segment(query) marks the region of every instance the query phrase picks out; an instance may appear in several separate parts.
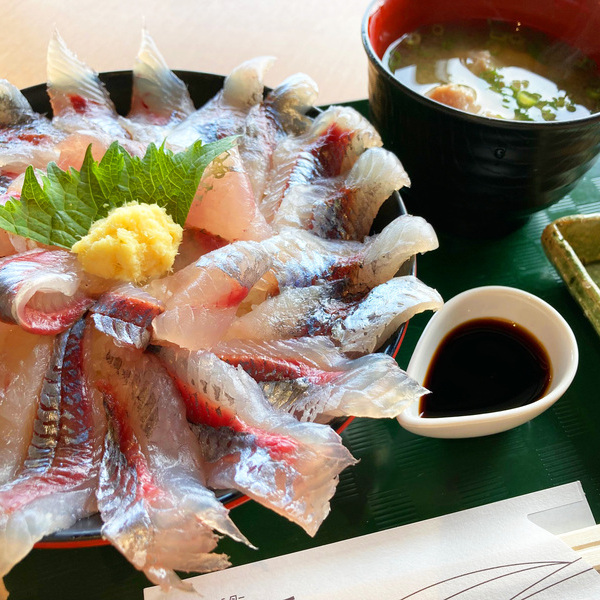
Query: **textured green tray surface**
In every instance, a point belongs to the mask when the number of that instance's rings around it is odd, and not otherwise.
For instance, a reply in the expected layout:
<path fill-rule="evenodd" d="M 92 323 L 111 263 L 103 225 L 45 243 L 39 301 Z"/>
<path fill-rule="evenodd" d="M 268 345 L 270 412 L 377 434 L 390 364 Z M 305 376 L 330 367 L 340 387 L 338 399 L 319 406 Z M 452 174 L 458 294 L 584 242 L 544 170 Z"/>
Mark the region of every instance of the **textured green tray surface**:
<path fill-rule="evenodd" d="M 469 241 L 440 234 L 440 249 L 418 259 L 418 277 L 438 290 L 446 300 L 469 288 L 485 285 L 509 285 L 532 292 L 553 305 L 571 325 L 578 342 L 581 357 L 578 372 L 569 390 L 555 406 L 531 422 L 508 432 L 487 437 L 464 440 L 438 440 L 416 436 L 401 429 L 395 420 L 378 421 L 357 418 L 342 436 L 359 464 L 342 473 L 329 516 L 313 539 L 299 528 L 251 501 L 231 513 L 237 525 L 260 550 L 254 551 L 224 539 L 218 549 L 229 554 L 234 566 L 349 538 L 469 508 L 580 479 L 597 521 L 600 521 L 600 339 L 544 254 L 540 240 L 543 228 L 554 219 L 567 214 L 600 212 L 600 163 L 596 164 L 571 194 L 546 211 L 534 215 L 524 228 L 502 239 L 493 241 Z M 34 550 L 5 578 L 13 600 L 47 599 L 80 600 L 142 598 L 142 589 L 148 585 L 146 578 L 134 570 L 112 547 L 67 550 Z M 427 314 L 412 319 L 398 357 L 399 364 L 405 369 L 420 334 L 431 315 Z M 367 102 L 361 101 L 352 105 L 366 114 Z"/>

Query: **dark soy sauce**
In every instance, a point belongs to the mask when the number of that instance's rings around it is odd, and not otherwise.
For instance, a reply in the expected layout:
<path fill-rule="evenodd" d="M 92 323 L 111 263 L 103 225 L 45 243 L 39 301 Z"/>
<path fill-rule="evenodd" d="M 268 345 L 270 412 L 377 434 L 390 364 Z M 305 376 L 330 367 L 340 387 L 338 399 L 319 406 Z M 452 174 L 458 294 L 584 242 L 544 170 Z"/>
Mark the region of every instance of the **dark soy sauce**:
<path fill-rule="evenodd" d="M 447 334 L 438 347 L 429 366 L 423 385 L 432 393 L 421 398 L 420 411 L 422 417 L 443 417 L 469 415 L 505 410 L 526 405 L 540 398 L 547 390 L 552 377 L 550 360 L 545 349 L 531 333 L 513 322 L 492 318 L 471 320 L 459 326 Z"/>

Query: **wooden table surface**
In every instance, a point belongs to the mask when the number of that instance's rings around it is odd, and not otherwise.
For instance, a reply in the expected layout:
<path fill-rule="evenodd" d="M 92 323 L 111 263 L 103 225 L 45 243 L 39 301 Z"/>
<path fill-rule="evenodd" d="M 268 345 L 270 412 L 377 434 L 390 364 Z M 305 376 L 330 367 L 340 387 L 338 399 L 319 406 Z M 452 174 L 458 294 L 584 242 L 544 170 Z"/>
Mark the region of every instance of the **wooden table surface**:
<path fill-rule="evenodd" d="M 162 0 L 107 0 L 92 2 L 85 0 L 4 0 L 2 4 L 2 34 L 0 38 L 0 76 L 21 88 L 46 81 L 46 49 L 54 27 L 58 30 L 68 45 L 80 58 L 97 71 L 130 69 L 138 50 L 143 25 L 148 29 L 171 68 L 203 71 L 225 74 L 242 61 L 258 55 L 272 55 L 279 59 L 266 78 L 267 85 L 274 85 L 290 74 L 301 70 L 315 79 L 320 89 L 319 104 L 327 104 L 364 98 L 367 94 L 367 62 L 361 40 L 361 20 L 371 0 L 293 0 L 176 0 L 169 2 Z"/>

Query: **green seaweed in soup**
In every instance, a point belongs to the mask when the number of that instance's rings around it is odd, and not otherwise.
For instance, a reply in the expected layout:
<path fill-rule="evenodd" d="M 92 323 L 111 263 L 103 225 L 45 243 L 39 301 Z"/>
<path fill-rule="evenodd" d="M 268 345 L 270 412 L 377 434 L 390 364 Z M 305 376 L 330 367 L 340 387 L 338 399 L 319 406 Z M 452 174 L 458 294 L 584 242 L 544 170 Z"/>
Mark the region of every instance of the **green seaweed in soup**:
<path fill-rule="evenodd" d="M 471 20 L 427 26 L 405 35 L 391 45 L 382 59 L 384 63 L 398 80 L 417 92 L 459 109 L 489 117 L 529 121 L 543 121 L 566 120 L 583 117 L 600 111 L 600 76 L 597 65 L 578 50 L 537 30 L 516 23 L 488 20 Z"/>

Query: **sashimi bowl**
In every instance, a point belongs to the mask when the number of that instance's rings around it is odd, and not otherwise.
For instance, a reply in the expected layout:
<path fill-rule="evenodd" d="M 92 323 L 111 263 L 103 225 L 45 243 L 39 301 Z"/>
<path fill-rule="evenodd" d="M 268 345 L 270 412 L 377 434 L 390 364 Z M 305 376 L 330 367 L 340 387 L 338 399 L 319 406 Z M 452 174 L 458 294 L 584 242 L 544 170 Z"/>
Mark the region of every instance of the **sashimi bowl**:
<path fill-rule="evenodd" d="M 164 551 L 183 526 L 188 532 L 182 552 L 198 543 L 215 548 L 214 529 L 247 543 L 224 510 L 252 497 L 314 534 L 327 514 L 339 472 L 355 462 L 338 435 L 354 416 L 394 417 L 424 391 L 395 362 L 408 318 L 422 310 L 435 310 L 443 304 L 439 294 L 415 278 L 415 254 L 437 248 L 435 232 L 424 219 L 407 215 L 397 190 L 408 179 L 397 159 L 382 149 L 378 135 L 360 114 L 337 106 L 305 117 L 306 101 L 292 120 L 269 121 L 297 89 L 313 89 L 307 77 L 294 76 L 272 91 L 263 89 L 243 118 L 239 142 L 208 168 L 191 203 L 173 271 L 138 286 L 84 273 L 69 248 L 33 244 L 16 233 L 3 241 L 15 247 L 0 262 L 0 282 L 6 282 L 3 349 L 7 356 L 15 335 L 47 334 L 40 348 L 41 390 L 27 467 L 15 466 L 16 477 L 26 485 L 36 466 L 50 482 L 57 467 L 85 502 L 73 507 L 77 522 L 44 538 L 39 545 L 47 548 L 110 542 L 131 560 L 127 525 L 118 511 L 143 510 L 152 532 L 142 542 L 168 566 L 160 570 L 148 565 L 140 567 L 153 582 L 169 587 L 179 581 Z M 15 212 L 27 204 L 29 194 L 40 194 L 94 174 L 104 185 L 118 170 L 109 162 L 121 160 L 121 171 L 140 169 L 149 153 L 163 162 L 182 160 L 182 153 L 199 151 L 195 141 L 181 153 L 149 145 L 138 164 L 134 148 L 169 124 L 147 112 L 152 99 L 139 93 L 145 82 L 128 72 L 102 73 L 93 101 L 51 82 L 49 103 L 45 85 L 23 91 L 35 114 L 19 100 L 10 105 L 25 114 L 4 128 L 26 145 L 33 140 L 27 128 L 41 122 L 48 132 L 82 118 L 92 130 L 101 105 L 111 99 L 122 117 L 100 110 L 109 127 L 129 132 L 133 158 L 111 147 L 99 162 L 88 151 L 80 171 L 50 167 L 42 189 L 36 187 L 34 170 L 28 169 L 19 199 L 9 172 L 2 173 Z M 231 188 L 242 188 L 254 199 L 259 181 L 244 180 L 245 151 L 259 164 L 253 143 L 272 131 L 273 162 L 283 166 L 285 197 L 266 206 L 270 220 L 247 203 L 236 211 L 250 215 L 246 238 L 227 229 L 240 221 L 221 213 L 217 232 L 190 223 L 190 218 L 210 220 L 211 193 L 233 213 Z M 193 135 L 217 140 L 239 127 L 235 120 L 207 118 L 226 104 L 234 116 L 227 95 L 241 90 L 219 75 L 178 71 L 167 74 L 183 97 L 178 124 L 193 122 Z M 260 59 L 242 64 L 229 76 L 256 83 L 267 61 Z M 273 475 L 250 486 L 240 482 L 255 470 L 257 460 Z M 299 166 L 306 184 L 290 191 L 291 174 L 301 157 L 310 163 Z M 228 566 L 225 557 L 201 552 L 213 569 Z M 272 494 L 276 482 L 303 480 L 284 494 Z M 196 516 L 202 510 L 213 511 L 212 527 L 202 524 Z M 300 503 L 289 502 L 287 492 L 307 493 Z M 319 489 L 310 490 L 309 475 L 318 470 Z M 62 504 L 52 500 L 47 515 L 62 511 Z M 37 512 L 31 510 L 28 523 L 38 527 Z M 186 139 L 190 132 L 179 126 L 176 135 Z M 88 515 L 95 501 L 102 516 Z M 37 272 L 41 288 L 26 278 Z M 158 528 L 165 517 L 177 526 Z M 391 186 L 382 180 L 395 173 Z M 54 482 L 53 494 L 64 491 Z"/>

